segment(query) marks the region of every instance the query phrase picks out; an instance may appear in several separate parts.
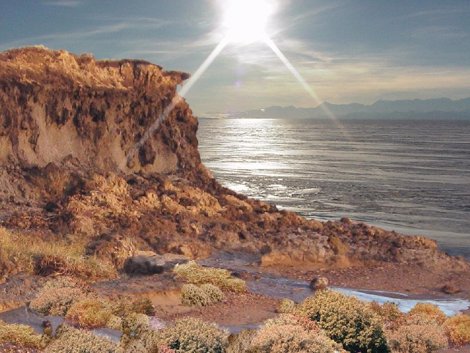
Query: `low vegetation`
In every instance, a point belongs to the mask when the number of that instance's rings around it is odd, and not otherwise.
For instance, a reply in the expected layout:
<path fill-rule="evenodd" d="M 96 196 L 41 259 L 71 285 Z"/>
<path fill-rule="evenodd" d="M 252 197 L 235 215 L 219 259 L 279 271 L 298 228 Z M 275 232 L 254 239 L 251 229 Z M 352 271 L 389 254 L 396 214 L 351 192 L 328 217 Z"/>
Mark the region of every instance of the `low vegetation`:
<path fill-rule="evenodd" d="M 375 353 L 385 353 L 389 351 L 387 343 L 380 319 L 376 313 L 371 309 L 369 305 L 358 300 L 330 290 L 322 290 L 316 292 L 314 296 L 307 298 L 297 309 L 298 313 L 305 316 L 318 323 L 318 326 L 323 329 L 328 336 L 336 342 L 341 343 L 346 350 L 352 352 Z"/>
<path fill-rule="evenodd" d="M 284 314 L 277 318 L 269 320 L 265 323 L 261 329 L 257 331 L 250 344 L 249 352 L 266 353 L 300 352 L 305 353 L 315 353 L 319 352 L 326 353 L 335 353 L 341 350 L 341 346 L 326 336 L 326 334 L 313 322 L 304 317 L 287 314 Z"/>
<path fill-rule="evenodd" d="M 44 347 L 46 342 L 45 338 L 35 332 L 31 327 L 23 325 L 17 325 L 7 324 L 0 320 L 0 345 L 7 344 L 11 344 L 23 349 L 30 348 L 39 349 Z"/>
<path fill-rule="evenodd" d="M 440 325 L 444 323 L 444 322 L 447 318 L 444 312 L 437 306 L 433 304 L 425 303 L 419 303 L 415 305 L 415 307 L 409 312 L 409 316 L 423 316 L 432 320 L 436 321 Z"/>
<path fill-rule="evenodd" d="M 66 319 L 73 323 L 78 325 L 83 328 L 97 328 L 106 326 L 111 317 L 113 316 L 112 307 L 110 303 L 100 298 L 92 297 L 87 297 L 80 300 L 75 301 L 66 313 Z"/>
<path fill-rule="evenodd" d="M 64 287 L 60 288 L 44 288 L 38 293 L 37 297 L 30 302 L 30 308 L 44 315 L 65 316 L 70 308 L 77 300 L 81 300 L 85 295 L 81 289 L 73 287 Z"/>
<path fill-rule="evenodd" d="M 58 330 L 55 339 L 49 344 L 45 350 L 45 353 L 112 353 L 122 352 L 117 344 L 109 340 L 95 335 L 87 331 L 73 328 L 67 325 L 62 325 Z"/>
<path fill-rule="evenodd" d="M 232 292 L 246 292 L 246 283 L 242 279 L 234 278 L 228 270 L 201 266 L 194 261 L 191 261 L 185 264 L 176 265 L 173 272 L 179 277 L 185 280 L 187 283 L 196 285 L 211 284 L 216 286 L 222 290 Z"/>
<path fill-rule="evenodd" d="M 228 342 L 228 334 L 226 331 L 222 330 L 216 325 L 211 323 L 207 323 L 199 319 L 191 318 L 185 318 L 176 321 L 174 324 L 168 327 L 161 332 L 161 342 L 176 352 L 195 353 L 224 353 Z"/>
<path fill-rule="evenodd" d="M 470 344 L 470 315 L 461 314 L 456 316 L 449 318 L 444 322 L 444 328 L 449 339 L 450 343 L 456 346 L 460 346 Z"/>
<path fill-rule="evenodd" d="M 210 284 L 206 284 L 199 286 L 192 284 L 184 284 L 181 291 L 181 296 L 182 304 L 190 306 L 206 306 L 214 304 L 223 301 L 225 298 L 225 296 L 221 290 L 217 286 Z"/>
<path fill-rule="evenodd" d="M 77 239 L 72 240 L 63 239 L 45 240 L 39 237 L 32 235 L 14 233 L 0 227 L 0 280 L 4 279 L 12 274 L 23 272 L 45 276 L 54 275 L 72 276 L 78 278 L 83 278 L 88 280 L 115 277 L 116 271 L 113 266 L 105 262 L 101 262 L 96 257 L 85 256 L 85 243 Z"/>
<path fill-rule="evenodd" d="M 411 315 L 406 319 L 404 323 L 394 330 L 387 333 L 388 340 L 393 353 L 431 353 L 443 348 L 447 347 L 447 338 L 442 327 L 434 320 L 421 316 Z"/>

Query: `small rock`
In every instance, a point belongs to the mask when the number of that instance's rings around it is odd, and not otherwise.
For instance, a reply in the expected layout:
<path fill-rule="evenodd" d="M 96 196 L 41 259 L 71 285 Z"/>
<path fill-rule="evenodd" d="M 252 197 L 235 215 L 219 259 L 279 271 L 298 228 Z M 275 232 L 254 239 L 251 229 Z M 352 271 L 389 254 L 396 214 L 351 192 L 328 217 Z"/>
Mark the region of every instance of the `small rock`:
<path fill-rule="evenodd" d="M 461 290 L 456 285 L 448 283 L 449 284 L 445 284 L 441 289 L 441 291 L 447 294 L 455 294 L 460 292 Z"/>
<path fill-rule="evenodd" d="M 327 278 L 322 276 L 318 276 L 313 279 L 312 280 L 310 283 L 310 288 L 313 290 L 322 290 L 327 288 L 329 284 L 329 282 Z"/>

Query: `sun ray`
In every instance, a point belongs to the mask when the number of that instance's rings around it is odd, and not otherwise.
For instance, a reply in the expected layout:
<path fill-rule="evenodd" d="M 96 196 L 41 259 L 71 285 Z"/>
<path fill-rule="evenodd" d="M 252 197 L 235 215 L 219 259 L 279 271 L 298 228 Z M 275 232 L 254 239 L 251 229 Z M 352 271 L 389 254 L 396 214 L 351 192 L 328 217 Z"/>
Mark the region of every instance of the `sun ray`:
<path fill-rule="evenodd" d="M 347 131 L 334 114 L 321 100 L 315 91 L 307 82 L 300 73 L 284 54 L 270 37 L 265 36 L 264 41 L 266 44 L 275 54 L 291 73 L 299 83 L 302 87 L 314 100 L 327 116 L 342 132 L 348 139 L 351 139 Z"/>
<path fill-rule="evenodd" d="M 136 155 L 137 152 L 168 117 L 175 108 L 185 97 L 194 85 L 197 82 L 227 45 L 229 43 L 229 39 L 227 36 L 222 39 L 205 60 L 186 83 L 174 97 L 168 106 L 163 111 L 155 121 L 148 129 L 142 137 L 133 147 L 130 151 L 125 162 L 128 167 Z"/>

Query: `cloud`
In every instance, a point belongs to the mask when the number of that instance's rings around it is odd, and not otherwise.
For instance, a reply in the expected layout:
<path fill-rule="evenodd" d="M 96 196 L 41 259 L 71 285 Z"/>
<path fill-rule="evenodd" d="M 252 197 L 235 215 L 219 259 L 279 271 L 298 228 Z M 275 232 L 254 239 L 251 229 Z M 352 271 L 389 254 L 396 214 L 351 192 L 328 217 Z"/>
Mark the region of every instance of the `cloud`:
<path fill-rule="evenodd" d="M 80 6 L 83 2 L 79 0 L 50 0 L 52 1 L 47 1 L 42 3 L 47 6 L 52 6 L 65 7 L 72 8 Z"/>
<path fill-rule="evenodd" d="M 61 44 L 68 44 L 72 41 L 89 40 L 108 34 L 114 34 L 122 32 L 126 30 L 135 29 L 157 29 L 169 24 L 171 22 L 164 20 L 145 18 L 128 18 L 128 19 L 116 22 L 98 26 L 92 26 L 91 27 L 73 31 L 53 33 L 29 37 L 7 43 L 0 45 L 0 49 L 4 50 L 9 48 L 27 45 L 38 44 L 43 44 L 45 43 L 49 45 Z"/>

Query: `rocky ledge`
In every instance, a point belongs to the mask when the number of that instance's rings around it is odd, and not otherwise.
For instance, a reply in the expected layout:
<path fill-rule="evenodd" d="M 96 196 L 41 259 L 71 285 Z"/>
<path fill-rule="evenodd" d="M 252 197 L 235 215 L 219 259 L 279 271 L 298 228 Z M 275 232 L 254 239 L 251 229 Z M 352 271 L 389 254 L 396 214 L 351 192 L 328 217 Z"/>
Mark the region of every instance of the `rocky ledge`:
<path fill-rule="evenodd" d="M 292 267 L 312 269 L 361 267 L 384 263 L 403 264 L 445 273 L 451 271 L 470 278 L 470 266 L 465 260 L 448 256 L 438 249 L 435 242 L 423 237 L 405 236 L 345 219 L 334 222 L 320 222 L 303 218 L 291 212 L 279 211 L 275 206 L 247 198 L 221 186 L 203 165 L 198 152 L 197 120 L 184 100 L 180 100 L 167 118 L 142 146 L 137 144 L 177 94 L 177 88 L 189 75 L 165 70 L 145 61 L 122 60 L 118 61 L 98 60 L 89 55 L 78 56 L 64 51 L 53 51 L 39 46 L 0 52 L 0 218 L 2 226 L 9 231 L 51 242 L 67 239 L 80 239 L 85 256 L 98 258 L 121 270 L 126 260 L 138 251 L 151 251 L 158 254 L 172 253 L 192 258 L 205 258 L 218 251 L 237 251 L 259 255 L 259 264 L 263 266 Z M 14 267 L 0 262 L 0 273 L 5 278 L 14 274 Z M 136 145 L 140 146 L 135 156 L 133 151 Z"/>

